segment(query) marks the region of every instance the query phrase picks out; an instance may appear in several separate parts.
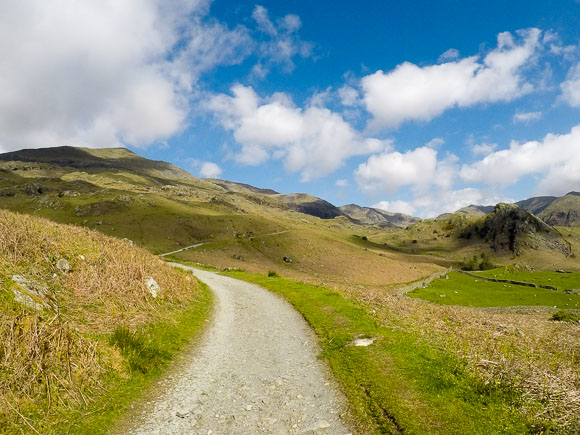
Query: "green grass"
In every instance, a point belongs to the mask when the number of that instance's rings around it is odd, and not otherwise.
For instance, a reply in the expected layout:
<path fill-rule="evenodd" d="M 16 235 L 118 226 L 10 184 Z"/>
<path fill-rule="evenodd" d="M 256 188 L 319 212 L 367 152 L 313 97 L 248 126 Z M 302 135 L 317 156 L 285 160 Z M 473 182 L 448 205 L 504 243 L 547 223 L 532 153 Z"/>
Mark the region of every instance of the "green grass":
<path fill-rule="evenodd" d="M 283 278 L 239 272 L 227 272 L 226 275 L 258 284 L 285 297 L 305 318 L 317 334 L 322 348 L 321 358 L 326 359 L 349 400 L 352 413 L 362 433 L 522 433 L 545 429 L 550 423 L 532 422 L 517 411 L 521 398 L 519 393 L 509 388 L 492 383 L 486 384 L 468 372 L 463 361 L 445 352 L 436 344 L 403 329 L 382 327 L 360 305 L 345 299 L 335 291 L 292 281 Z M 354 347 L 347 344 L 357 337 L 374 337 L 376 342 L 368 347 Z"/>
<path fill-rule="evenodd" d="M 580 272 L 564 273 L 560 273 L 553 271 L 529 271 L 518 269 L 512 266 L 502 268 L 498 268 L 482 272 L 477 272 L 478 274 L 486 277 L 519 281 L 534 283 L 538 285 L 543 285 L 554 286 L 560 290 L 571 289 L 580 289 Z"/>
<path fill-rule="evenodd" d="M 142 396 L 149 386 L 153 384 L 182 350 L 200 335 L 206 323 L 212 304 L 212 292 L 201 282 L 198 287 L 199 297 L 179 314 L 175 315 L 173 319 L 148 325 L 133 333 L 123 327 L 118 327 L 111 336 L 102 338 L 120 349 L 129 366 L 129 378 L 123 378 L 117 375 L 110 374 L 106 383 L 107 392 L 95 400 L 88 408 L 70 413 L 57 422 L 51 422 L 49 426 L 44 428 L 43 433 L 107 434 L 129 410 L 130 404 Z"/>
<path fill-rule="evenodd" d="M 570 322 L 580 322 L 580 314 L 567 311 L 558 311 L 552 315 L 551 320 L 557 321 Z"/>
<path fill-rule="evenodd" d="M 446 305 L 458 305 L 480 307 L 533 306 L 546 306 L 562 308 L 580 309 L 580 295 L 574 294 L 568 294 L 561 290 L 555 291 L 547 289 L 527 287 L 504 283 L 489 282 L 456 272 L 450 272 L 447 279 L 440 279 L 433 281 L 429 287 L 416 289 L 406 295 L 410 297 L 418 298 Z M 493 278 L 493 271 L 480 273 L 483 274 L 489 273 Z M 525 281 L 522 276 L 518 275 L 518 280 Z"/>

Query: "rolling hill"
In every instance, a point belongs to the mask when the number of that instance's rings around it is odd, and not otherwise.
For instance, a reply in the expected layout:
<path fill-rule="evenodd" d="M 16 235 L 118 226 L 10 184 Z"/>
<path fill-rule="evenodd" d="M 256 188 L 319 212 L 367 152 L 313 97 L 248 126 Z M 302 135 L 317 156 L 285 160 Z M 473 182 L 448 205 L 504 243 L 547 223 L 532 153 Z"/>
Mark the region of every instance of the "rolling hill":
<path fill-rule="evenodd" d="M 437 219 L 422 220 L 410 216 L 351 204 L 339 208 L 322 199 L 304 193 L 282 194 L 270 189 L 216 179 L 200 179 L 169 163 L 148 160 L 124 149 L 92 149 L 62 147 L 18 151 L 0 155 L 0 207 L 44 217 L 60 222 L 95 229 L 106 234 L 131 240 L 155 253 L 167 252 L 202 242 L 202 247 L 175 255 L 184 260 L 212 264 L 219 267 L 240 267 L 253 272 L 276 270 L 298 279 L 312 279 L 353 284 L 384 285 L 416 279 L 443 266 L 460 263 L 475 252 L 488 249 L 499 263 L 512 261 L 509 251 L 493 249 L 502 231 L 511 231 L 509 224 L 493 232 L 495 242 L 480 236 L 467 238 L 462 236 L 475 219 L 483 219 L 488 207 L 471 206 Z M 551 258 L 568 257 L 555 244 L 540 242 L 519 245 L 519 252 L 524 256 L 527 251 L 542 252 Z M 577 200 L 579 196 L 569 195 L 565 202 Z M 379 244 L 369 246 L 370 240 Z"/>
<path fill-rule="evenodd" d="M 400 228 L 404 228 L 411 224 L 418 222 L 422 219 L 415 217 L 400 213 L 394 213 L 379 209 L 367 207 L 362 207 L 355 204 L 350 204 L 339 207 L 340 211 L 361 224 L 374 225 L 378 226 L 384 229 Z"/>

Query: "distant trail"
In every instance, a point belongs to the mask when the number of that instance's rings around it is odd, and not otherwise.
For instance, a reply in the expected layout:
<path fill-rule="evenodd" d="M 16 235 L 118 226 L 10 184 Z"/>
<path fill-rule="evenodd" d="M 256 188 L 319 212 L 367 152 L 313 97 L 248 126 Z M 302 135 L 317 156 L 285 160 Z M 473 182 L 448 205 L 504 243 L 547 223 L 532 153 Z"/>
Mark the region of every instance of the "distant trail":
<path fill-rule="evenodd" d="M 202 243 L 197 243 L 177 250 L 161 254 L 158 254 L 159 257 L 162 257 L 174 254 L 181 252 L 201 246 L 205 244 L 205 242 L 200 242 Z M 262 235 L 256 237 L 263 237 L 267 236 L 283 234 L 291 231 L 293 230 L 283 230 L 285 231 L 281 231 Z"/>
<path fill-rule="evenodd" d="M 157 256 L 161 257 L 171 255 L 177 253 L 194 248 L 204 245 L 205 243 L 201 242 L 203 243 L 199 243 L 192 245 L 173 251 L 166 253 L 160 254 Z"/>
<path fill-rule="evenodd" d="M 346 402 L 327 375 L 325 367 L 317 357 L 318 349 L 315 337 L 302 317 L 283 299 L 258 286 L 210 272 L 202 271 L 174 264 L 192 272 L 210 287 L 217 297 L 214 318 L 200 346 L 192 352 L 191 359 L 160 384 L 161 395 L 144 406 L 129 433 L 136 434 L 249 434 L 260 433 L 287 434 L 291 433 L 346 434 L 350 432 L 340 417 Z"/>

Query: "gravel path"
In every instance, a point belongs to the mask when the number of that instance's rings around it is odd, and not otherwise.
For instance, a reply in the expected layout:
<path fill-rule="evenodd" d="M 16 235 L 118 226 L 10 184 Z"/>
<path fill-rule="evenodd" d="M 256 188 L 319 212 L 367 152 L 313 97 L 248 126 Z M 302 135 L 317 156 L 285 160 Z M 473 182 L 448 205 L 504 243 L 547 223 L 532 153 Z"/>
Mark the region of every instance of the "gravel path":
<path fill-rule="evenodd" d="M 328 378 L 325 367 L 316 357 L 318 350 L 315 337 L 301 316 L 285 301 L 261 287 L 210 272 L 187 268 L 212 289 L 216 297 L 214 318 L 201 343 L 191 355 L 191 360 L 161 383 L 159 397 L 144 406 L 129 432 L 135 434 L 219 434 L 226 433 L 243 434 L 266 433 L 280 434 L 297 433 L 344 434 L 350 433 L 341 417 L 345 400 Z"/>

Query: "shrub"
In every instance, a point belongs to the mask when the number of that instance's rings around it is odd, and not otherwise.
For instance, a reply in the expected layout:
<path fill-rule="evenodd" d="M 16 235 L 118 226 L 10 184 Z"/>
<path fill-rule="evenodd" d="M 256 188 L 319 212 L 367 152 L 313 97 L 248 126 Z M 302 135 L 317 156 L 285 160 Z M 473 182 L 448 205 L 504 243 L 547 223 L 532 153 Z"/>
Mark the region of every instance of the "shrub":
<path fill-rule="evenodd" d="M 367 236 L 363 236 L 360 238 L 364 241 L 367 241 L 368 240 Z"/>
<path fill-rule="evenodd" d="M 279 277 L 278 273 L 272 270 L 269 270 L 268 273 L 268 277 Z"/>
<path fill-rule="evenodd" d="M 561 310 L 559 311 L 558 311 L 552 315 L 551 320 L 556 321 L 572 322 L 576 322 L 580 321 L 580 315 L 570 312 L 562 310 Z"/>

